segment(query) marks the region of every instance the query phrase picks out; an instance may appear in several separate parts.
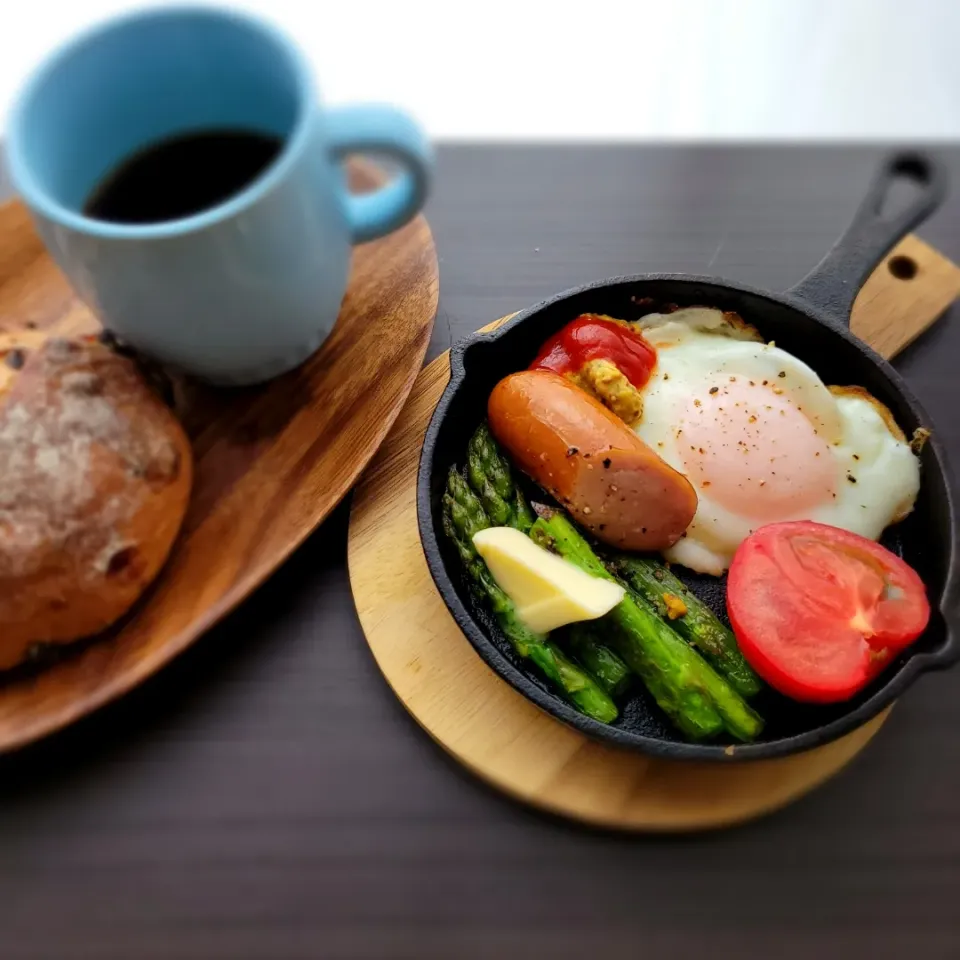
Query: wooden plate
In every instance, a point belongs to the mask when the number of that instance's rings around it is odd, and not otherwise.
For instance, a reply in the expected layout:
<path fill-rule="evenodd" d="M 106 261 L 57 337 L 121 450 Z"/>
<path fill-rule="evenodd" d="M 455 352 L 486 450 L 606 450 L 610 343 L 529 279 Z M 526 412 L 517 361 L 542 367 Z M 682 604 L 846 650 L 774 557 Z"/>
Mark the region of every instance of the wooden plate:
<path fill-rule="evenodd" d="M 844 767 L 869 743 L 888 716 L 889 709 L 849 735 L 808 752 L 780 758 L 735 764 L 683 762 L 649 757 L 592 740 L 539 709 L 486 666 L 458 628 L 433 584 L 419 539 L 416 510 L 417 467 L 426 426 L 450 376 L 446 354 L 424 368 L 399 419 L 358 486 L 352 507 L 348 549 L 351 585 L 365 637 L 384 676 L 405 708 L 445 750 L 483 779 L 512 796 L 554 813 L 610 828 L 655 831 L 687 831 L 719 828 L 760 816 L 797 799 Z M 931 325 L 960 293 L 960 268 L 914 237 L 906 237 L 867 281 L 857 300 L 852 318 L 853 331 L 889 358 Z M 911 279 L 897 279 L 897 257 L 908 258 L 917 269 Z"/>
<path fill-rule="evenodd" d="M 436 253 L 428 223 L 420 216 L 397 233 L 355 249 L 349 286 L 335 330 L 321 349 L 300 368 L 262 387 L 232 390 L 188 386 L 183 417 L 194 446 L 197 470 L 193 496 L 179 541 L 158 580 L 124 624 L 111 635 L 65 649 L 61 659 L 46 668 L 19 669 L 0 679 L 0 751 L 20 746 L 65 725 L 130 689 L 175 656 L 258 586 L 335 507 L 370 460 L 399 413 L 423 361 L 437 307 L 439 282 Z M 51 334 L 93 332 L 99 326 L 76 297 L 41 245 L 21 204 L 14 202 L 0 207 L 0 332 L 16 334 L 26 347 Z M 349 170 L 354 190 L 376 186 L 383 178 L 372 166 L 353 162 Z"/>

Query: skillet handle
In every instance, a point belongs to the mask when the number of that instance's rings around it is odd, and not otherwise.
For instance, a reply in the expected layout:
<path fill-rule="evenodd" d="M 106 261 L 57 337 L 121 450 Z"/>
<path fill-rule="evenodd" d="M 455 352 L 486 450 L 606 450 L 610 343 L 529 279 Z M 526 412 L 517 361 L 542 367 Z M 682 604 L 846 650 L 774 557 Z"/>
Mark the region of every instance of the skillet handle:
<path fill-rule="evenodd" d="M 948 177 L 944 166 L 932 156 L 916 153 L 897 153 L 886 159 L 849 227 L 819 264 L 787 293 L 792 296 L 822 310 L 845 326 L 849 325 L 853 303 L 862 285 L 881 260 L 898 241 L 940 205 L 946 193 Z M 894 183 L 900 179 L 912 181 L 919 191 L 907 207 L 889 218 L 883 215 L 883 207 Z"/>

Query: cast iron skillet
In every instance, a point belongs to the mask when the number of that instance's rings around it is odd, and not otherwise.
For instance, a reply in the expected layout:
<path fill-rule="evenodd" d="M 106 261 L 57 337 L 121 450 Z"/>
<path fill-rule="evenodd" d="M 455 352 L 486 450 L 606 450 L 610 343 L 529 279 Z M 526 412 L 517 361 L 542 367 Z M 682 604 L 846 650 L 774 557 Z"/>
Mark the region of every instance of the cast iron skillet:
<path fill-rule="evenodd" d="M 528 365 L 545 339 L 583 311 L 631 319 L 657 308 L 646 304 L 706 305 L 737 312 L 780 346 L 810 364 L 828 384 L 861 384 L 888 406 L 908 436 L 919 426 L 931 427 L 929 417 L 891 366 L 849 332 L 850 311 L 860 286 L 892 246 L 937 207 L 946 192 L 946 175 L 933 159 L 913 154 L 893 156 L 883 165 L 848 230 L 818 266 L 794 288 L 780 295 L 706 277 L 662 274 L 615 278 L 572 289 L 526 310 L 494 332 L 466 338 L 451 349 L 451 377 L 426 432 L 418 474 L 418 520 L 429 569 L 450 612 L 484 661 L 500 676 L 544 710 L 593 737 L 650 754 L 676 758 L 722 760 L 763 758 L 790 754 L 833 740 L 864 723 L 892 702 L 925 670 L 950 666 L 960 655 L 960 575 L 956 553 L 958 530 L 947 467 L 935 430 L 922 452 L 922 484 L 916 508 L 907 520 L 888 531 L 884 541 L 918 571 L 927 587 L 933 611 L 928 631 L 859 696 L 843 704 L 807 707 L 766 691 L 754 703 L 767 722 L 761 740 L 729 750 L 730 740 L 697 745 L 683 741 L 639 684 L 614 725 L 608 726 L 585 717 L 557 697 L 513 651 L 485 610 L 472 596 L 457 558 L 442 534 L 440 500 L 450 465 L 463 465 L 468 437 L 484 416 L 489 392 L 502 377 Z M 675 568 L 691 588 L 725 620 L 724 582 Z M 882 207 L 900 177 L 914 182 L 914 199 L 906 209 L 887 217 Z"/>

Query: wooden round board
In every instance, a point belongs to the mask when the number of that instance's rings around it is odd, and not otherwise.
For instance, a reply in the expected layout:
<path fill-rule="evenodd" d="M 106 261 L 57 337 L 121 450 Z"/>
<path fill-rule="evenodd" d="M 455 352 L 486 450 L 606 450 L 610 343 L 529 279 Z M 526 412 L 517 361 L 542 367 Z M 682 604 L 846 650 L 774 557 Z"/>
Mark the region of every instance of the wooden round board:
<path fill-rule="evenodd" d="M 382 672 L 405 708 L 444 749 L 488 782 L 511 795 L 552 812 L 606 827 L 637 830 L 672 831 L 718 828 L 755 818 L 797 799 L 841 769 L 864 748 L 885 721 L 889 710 L 844 738 L 803 754 L 773 760 L 734 764 L 678 762 L 647 757 L 596 742 L 547 715 L 493 673 L 480 659 L 455 623 L 432 583 L 419 540 L 415 499 L 418 461 L 426 426 L 450 375 L 446 354 L 428 365 L 418 378 L 405 409 L 357 488 L 352 508 L 349 538 L 349 570 L 356 606 L 369 645 Z M 927 328 L 960 293 L 960 269 L 916 238 L 908 236 L 871 277 L 858 298 L 853 320 L 854 331 L 889 357 Z M 898 280 L 886 266 L 894 256 L 908 256 L 919 267 L 913 280 Z"/>
<path fill-rule="evenodd" d="M 438 264 L 430 228 L 422 215 L 393 235 L 355 249 L 349 287 L 334 331 L 320 350 L 300 368 L 261 387 L 227 390 L 185 384 L 178 407 L 193 442 L 196 464 L 194 491 L 182 533 L 160 577 L 123 625 L 110 634 L 64 650 L 60 659 L 47 667 L 15 670 L 0 679 L 0 751 L 17 747 L 61 727 L 130 689 L 171 659 L 263 582 L 343 498 L 385 437 L 409 393 L 428 346 L 438 303 Z M 95 332 L 99 325 L 76 297 L 43 248 L 21 203 L 0 206 L 0 338 L 7 347 L 20 344 L 27 349 L 49 335 Z M 349 169 L 352 189 L 368 189 L 384 179 L 374 167 L 353 161 Z"/>

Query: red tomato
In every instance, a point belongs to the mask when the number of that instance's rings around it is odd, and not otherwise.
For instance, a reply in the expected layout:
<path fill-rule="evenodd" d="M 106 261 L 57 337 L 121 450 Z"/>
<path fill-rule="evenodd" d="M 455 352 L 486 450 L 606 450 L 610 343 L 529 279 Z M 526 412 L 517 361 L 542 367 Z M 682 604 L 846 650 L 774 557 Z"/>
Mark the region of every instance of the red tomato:
<path fill-rule="evenodd" d="M 879 674 L 896 654 L 917 639 L 928 623 L 930 610 L 922 581 L 913 569 L 881 545 L 845 530 L 808 521 L 776 523 L 761 527 L 741 544 L 731 565 L 727 589 L 727 609 L 742 653 L 759 675 L 778 691 L 797 700 L 823 703 L 847 700 Z"/>
<path fill-rule="evenodd" d="M 579 372 L 587 361 L 598 359 L 607 359 L 613 362 L 634 386 L 640 389 L 646 384 L 656 363 L 656 352 L 637 332 L 613 319 L 591 314 L 583 314 L 568 324 L 543 344 L 530 369 L 544 369 L 563 374 Z"/>

